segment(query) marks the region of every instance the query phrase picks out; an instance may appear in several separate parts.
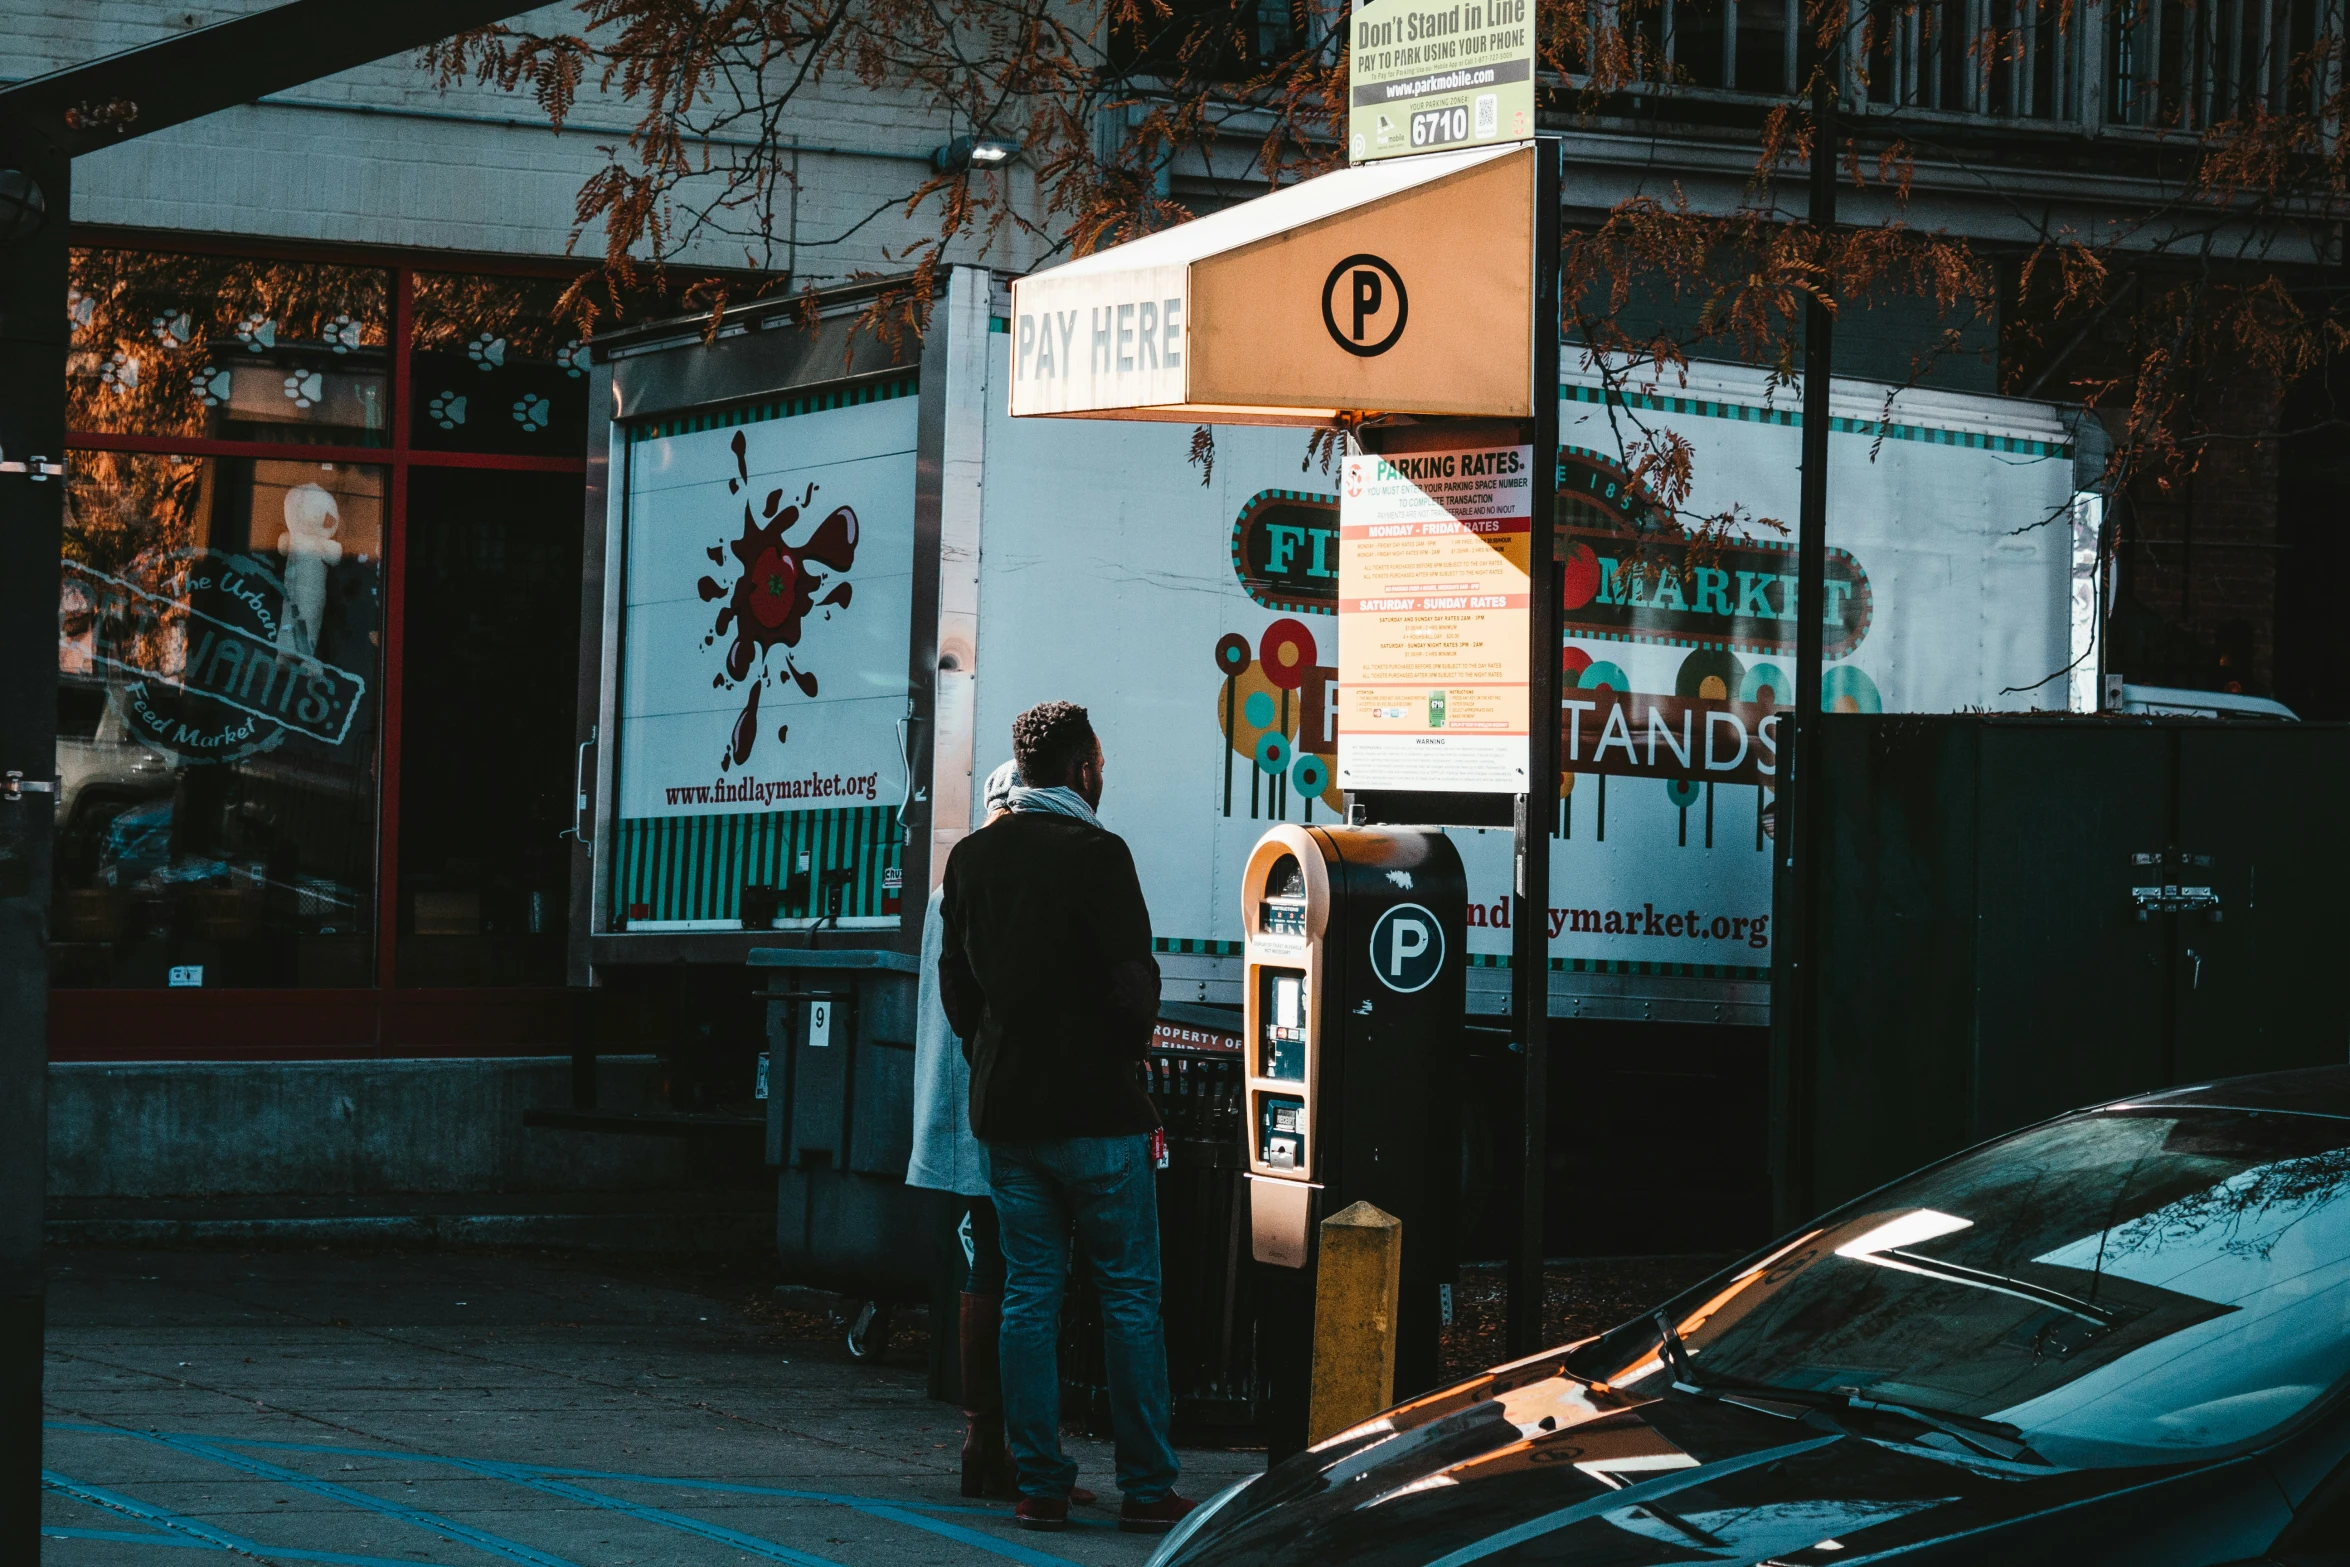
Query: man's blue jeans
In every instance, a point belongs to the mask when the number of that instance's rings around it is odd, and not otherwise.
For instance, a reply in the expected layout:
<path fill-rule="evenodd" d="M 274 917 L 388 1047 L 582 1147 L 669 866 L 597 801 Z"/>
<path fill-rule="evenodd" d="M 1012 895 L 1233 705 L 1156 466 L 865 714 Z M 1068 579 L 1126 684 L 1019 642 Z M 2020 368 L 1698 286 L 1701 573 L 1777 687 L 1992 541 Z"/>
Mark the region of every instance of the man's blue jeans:
<path fill-rule="evenodd" d="M 1071 1233 L 1092 1270 L 1101 1307 L 1113 1419 L 1118 1485 L 1133 1502 L 1155 1502 L 1172 1491 L 1179 1470 L 1170 1440 L 1171 1400 L 1161 1316 L 1161 1267 L 1154 1169 L 1147 1136 L 985 1144 L 1007 1275 L 1002 1311 L 1000 1359 L 1007 1438 L 1017 1464 L 1020 1492 L 1029 1497 L 1064 1497 L 1078 1475 L 1060 1447 L 1057 1349 Z"/>

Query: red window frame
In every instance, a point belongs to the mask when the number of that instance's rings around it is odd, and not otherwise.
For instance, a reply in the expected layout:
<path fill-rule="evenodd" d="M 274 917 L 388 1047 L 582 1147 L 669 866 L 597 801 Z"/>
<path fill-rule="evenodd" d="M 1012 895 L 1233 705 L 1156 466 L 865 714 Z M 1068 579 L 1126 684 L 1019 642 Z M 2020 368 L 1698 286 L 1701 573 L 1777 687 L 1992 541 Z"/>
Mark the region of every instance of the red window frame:
<path fill-rule="evenodd" d="M 387 390 L 391 414 L 388 446 L 363 447 L 68 431 L 68 448 L 199 457 L 285 458 L 378 466 L 388 470 L 383 606 L 383 679 L 378 754 L 376 984 L 353 989 L 52 989 L 49 1012 L 50 1059 L 57 1061 L 316 1059 L 556 1053 L 570 1049 L 570 1015 L 563 987 L 398 988 L 398 869 L 405 618 L 404 582 L 409 475 L 417 467 L 585 474 L 586 458 L 416 450 L 410 444 L 409 382 L 415 274 L 455 272 L 569 280 L 587 270 L 582 264 L 497 256 L 236 239 L 76 224 L 71 240 L 76 247 L 222 255 L 367 267 L 392 273 L 393 304 Z"/>

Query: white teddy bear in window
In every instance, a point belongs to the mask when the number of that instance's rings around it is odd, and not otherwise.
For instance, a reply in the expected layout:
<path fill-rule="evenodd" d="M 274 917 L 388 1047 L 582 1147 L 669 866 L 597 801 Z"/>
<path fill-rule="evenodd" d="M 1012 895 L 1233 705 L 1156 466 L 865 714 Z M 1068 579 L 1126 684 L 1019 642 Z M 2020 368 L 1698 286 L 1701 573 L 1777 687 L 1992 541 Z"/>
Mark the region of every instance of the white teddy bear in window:
<path fill-rule="evenodd" d="M 285 558 L 285 613 L 276 639 L 281 653 L 304 658 L 314 656 L 326 606 L 328 569 L 340 561 L 344 549 L 335 536 L 339 528 L 339 510 L 332 494 L 316 483 L 304 483 L 288 490 L 283 505 L 285 528 L 276 545 Z"/>

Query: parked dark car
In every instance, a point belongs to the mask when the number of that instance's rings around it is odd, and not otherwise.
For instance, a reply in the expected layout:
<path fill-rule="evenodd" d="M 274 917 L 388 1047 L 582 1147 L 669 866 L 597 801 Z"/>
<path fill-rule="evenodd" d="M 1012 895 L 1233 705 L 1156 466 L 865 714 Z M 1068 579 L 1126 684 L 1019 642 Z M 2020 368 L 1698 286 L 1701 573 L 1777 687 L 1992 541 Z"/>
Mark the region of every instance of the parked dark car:
<path fill-rule="evenodd" d="M 2329 1068 L 2224 1081 L 2136 1098 L 2065 1116 L 1959 1154 L 1862 1198 L 1669 1302 L 1654 1315 L 1398 1406 L 1213 1499 L 1164 1544 L 1153 1567 L 1696 1563 L 1839 1567 L 1866 1561 L 2200 1567 L 2257 1562 L 2350 1562 L 2350 1068 Z"/>

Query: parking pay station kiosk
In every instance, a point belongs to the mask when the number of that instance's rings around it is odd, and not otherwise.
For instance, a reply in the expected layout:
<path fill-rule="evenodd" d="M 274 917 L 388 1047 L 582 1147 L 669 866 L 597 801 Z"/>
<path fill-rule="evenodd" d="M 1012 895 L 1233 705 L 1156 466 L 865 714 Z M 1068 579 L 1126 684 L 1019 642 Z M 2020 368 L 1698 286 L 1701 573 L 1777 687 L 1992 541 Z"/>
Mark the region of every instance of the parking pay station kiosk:
<path fill-rule="evenodd" d="M 1442 1288 L 1453 1282 L 1460 1140 L 1458 1107 L 1465 1000 L 1465 878 L 1455 846 L 1437 830 L 1279 824 L 1254 847 L 1242 880 L 1245 927 L 1245 1132 L 1253 1256 L 1264 1266 L 1259 1340 L 1269 1449 L 1275 1458 L 1304 1445 L 1317 1224 L 1323 1217 L 1365 1199 L 1402 1221 L 1403 1250 L 1396 1364 L 1396 1394 L 1425 1390 L 1436 1382 Z"/>

